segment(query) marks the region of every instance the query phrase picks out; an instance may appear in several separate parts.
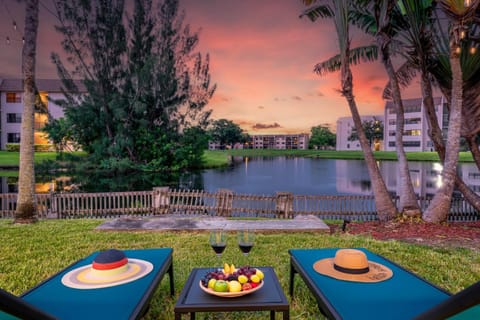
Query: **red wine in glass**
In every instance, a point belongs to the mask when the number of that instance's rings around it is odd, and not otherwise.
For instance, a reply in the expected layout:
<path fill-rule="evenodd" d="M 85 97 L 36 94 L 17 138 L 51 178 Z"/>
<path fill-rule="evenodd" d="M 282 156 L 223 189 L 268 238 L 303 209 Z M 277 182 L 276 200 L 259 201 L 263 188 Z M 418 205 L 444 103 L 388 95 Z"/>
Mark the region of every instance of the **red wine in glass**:
<path fill-rule="evenodd" d="M 223 244 L 219 243 L 214 243 L 216 244 L 211 244 L 212 249 L 214 250 L 216 254 L 221 256 L 221 255 L 225 249 L 226 248 L 226 244 L 224 242 Z"/>
<path fill-rule="evenodd" d="M 253 243 L 239 243 L 239 247 L 242 252 L 244 255 L 248 255 L 248 254 L 251 250 L 253 246 Z"/>
<path fill-rule="evenodd" d="M 213 230 L 210 232 L 209 243 L 210 245 L 216 254 L 216 255 L 218 259 L 218 262 L 221 266 L 221 256 L 226 247 L 227 244 L 226 239 L 226 233 L 222 230 Z"/>
<path fill-rule="evenodd" d="M 255 235 L 253 230 L 240 230 L 238 233 L 238 243 L 239 247 L 243 254 L 243 255 L 248 256 L 248 255 L 252 248 L 253 248 Z"/>

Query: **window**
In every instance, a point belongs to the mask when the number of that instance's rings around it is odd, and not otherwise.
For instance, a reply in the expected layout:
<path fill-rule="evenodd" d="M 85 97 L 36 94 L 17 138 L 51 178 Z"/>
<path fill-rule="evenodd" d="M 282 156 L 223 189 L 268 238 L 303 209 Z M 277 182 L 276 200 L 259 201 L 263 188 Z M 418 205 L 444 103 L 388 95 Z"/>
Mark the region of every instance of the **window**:
<path fill-rule="evenodd" d="M 20 133 L 8 133 L 7 136 L 7 143 L 20 143 Z"/>
<path fill-rule="evenodd" d="M 413 130 L 408 130 L 404 131 L 404 136 L 420 136 L 421 134 L 421 130 L 415 129 Z"/>
<path fill-rule="evenodd" d="M 20 113 L 7 113 L 7 123 L 21 123 L 22 118 Z"/>
<path fill-rule="evenodd" d="M 389 147 L 395 147 L 396 146 L 395 141 L 390 141 L 388 144 Z"/>
<path fill-rule="evenodd" d="M 421 112 L 421 105 L 414 105 L 412 106 L 408 106 L 404 107 L 404 112 L 407 113 Z"/>
<path fill-rule="evenodd" d="M 404 141 L 404 147 L 420 147 L 420 141 Z"/>
<path fill-rule="evenodd" d="M 394 131 L 389 131 L 389 136 L 392 137 L 396 135 L 396 132 Z"/>
<path fill-rule="evenodd" d="M 408 118 L 410 119 L 405 119 L 405 122 L 403 123 L 408 124 L 417 124 L 421 123 L 421 119 L 419 118 Z"/>
<path fill-rule="evenodd" d="M 469 172 L 468 174 L 468 178 L 473 179 L 480 179 L 480 173 L 475 173 Z"/>
<path fill-rule="evenodd" d="M 389 119 L 389 125 L 396 125 L 396 120 L 394 119 Z"/>
<path fill-rule="evenodd" d="M 6 95 L 6 102 L 9 103 L 20 103 L 21 101 L 21 97 L 19 93 L 11 92 L 7 92 Z"/>

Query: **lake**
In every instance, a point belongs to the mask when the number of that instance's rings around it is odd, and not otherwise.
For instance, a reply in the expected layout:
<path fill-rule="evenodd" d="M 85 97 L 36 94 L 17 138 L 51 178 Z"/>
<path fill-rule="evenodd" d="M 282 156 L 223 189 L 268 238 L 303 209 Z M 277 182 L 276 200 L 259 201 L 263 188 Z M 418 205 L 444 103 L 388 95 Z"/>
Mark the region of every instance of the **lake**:
<path fill-rule="evenodd" d="M 308 195 L 316 194 L 327 195 L 372 195 L 371 184 L 364 160 L 346 160 L 280 157 L 271 158 L 238 158 L 234 161 L 234 165 L 226 169 L 205 170 L 202 172 L 203 186 L 205 190 L 214 191 L 219 188 L 227 188 L 239 193 L 249 193 L 270 195 L 283 191 Z M 441 184 L 442 164 L 434 162 L 409 162 L 411 179 L 417 196 L 433 196 Z M 380 161 L 379 167 L 388 189 L 392 194 L 396 194 L 398 177 L 397 161 Z M 480 192 L 480 174 L 475 164 L 471 163 L 460 163 L 458 167 L 458 172 L 467 184 L 476 192 Z"/>
<path fill-rule="evenodd" d="M 255 158 L 241 157 L 234 157 L 231 166 L 226 168 L 205 170 L 184 174 L 172 178 L 161 174 L 136 174 L 125 176 L 89 176 L 85 175 L 69 177 L 37 177 L 37 192 L 61 191 L 65 188 L 73 188 L 79 191 L 92 192 L 124 191 L 131 190 L 150 190 L 156 186 L 169 186 L 173 188 L 204 190 L 214 192 L 220 188 L 230 189 L 236 193 L 268 195 L 272 195 L 278 192 L 291 192 L 295 194 L 312 195 L 372 195 L 371 185 L 367 169 L 363 160 L 349 160 L 321 159 L 294 157 L 259 157 Z M 430 162 L 410 162 L 410 172 L 415 191 L 420 196 L 432 196 L 441 184 L 441 177 L 442 167 L 440 163 Z M 396 194 L 398 176 L 397 161 L 380 161 L 379 166 L 388 189 L 392 194 Z M 480 192 L 480 174 L 474 163 L 460 163 L 457 170 L 466 183 L 476 192 Z M 10 178 L 2 177 L 0 186 L 3 193 L 12 192 L 17 192 L 16 183 L 17 178 Z"/>

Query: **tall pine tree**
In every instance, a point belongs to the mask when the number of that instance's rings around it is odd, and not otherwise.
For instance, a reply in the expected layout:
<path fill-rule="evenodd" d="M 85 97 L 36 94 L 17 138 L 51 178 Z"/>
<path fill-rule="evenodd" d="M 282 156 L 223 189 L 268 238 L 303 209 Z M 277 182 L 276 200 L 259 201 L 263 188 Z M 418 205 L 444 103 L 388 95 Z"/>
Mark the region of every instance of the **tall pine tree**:
<path fill-rule="evenodd" d="M 71 137 L 91 154 L 93 160 L 103 168 L 115 168 L 119 163 L 132 167 L 158 171 L 184 168 L 198 162 L 202 153 L 201 149 L 185 145 L 185 141 L 193 142 L 182 136 L 192 128 L 202 131 L 207 126 L 210 110 L 204 110 L 216 87 L 210 83 L 209 60 L 194 50 L 198 42 L 198 33 L 191 31 L 188 25 L 184 26 L 184 13 L 180 13 L 178 0 L 167 0 L 156 2 L 149 0 L 135 0 L 132 12 L 128 12 L 129 18 L 125 19 L 126 8 L 123 1 L 81 0 L 56 0 L 55 5 L 61 23 L 58 29 L 64 36 L 63 48 L 71 65 L 67 67 L 57 53 L 51 56 L 64 83 L 66 99 L 58 102 L 64 107 L 67 122 L 71 124 Z M 82 80 L 87 92 L 81 95 L 73 80 L 76 76 Z M 184 148 L 190 151 L 186 161 L 184 152 L 178 152 Z"/>

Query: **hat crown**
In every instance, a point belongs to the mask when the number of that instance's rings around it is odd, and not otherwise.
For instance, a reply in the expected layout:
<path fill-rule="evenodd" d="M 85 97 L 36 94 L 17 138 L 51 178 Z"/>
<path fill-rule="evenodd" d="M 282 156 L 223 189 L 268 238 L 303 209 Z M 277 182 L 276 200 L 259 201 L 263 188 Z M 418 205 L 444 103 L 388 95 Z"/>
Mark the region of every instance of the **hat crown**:
<path fill-rule="evenodd" d="M 336 252 L 334 260 L 334 264 L 340 267 L 348 269 L 363 269 L 368 268 L 369 264 L 365 253 L 359 250 L 351 249 L 341 249 Z"/>

